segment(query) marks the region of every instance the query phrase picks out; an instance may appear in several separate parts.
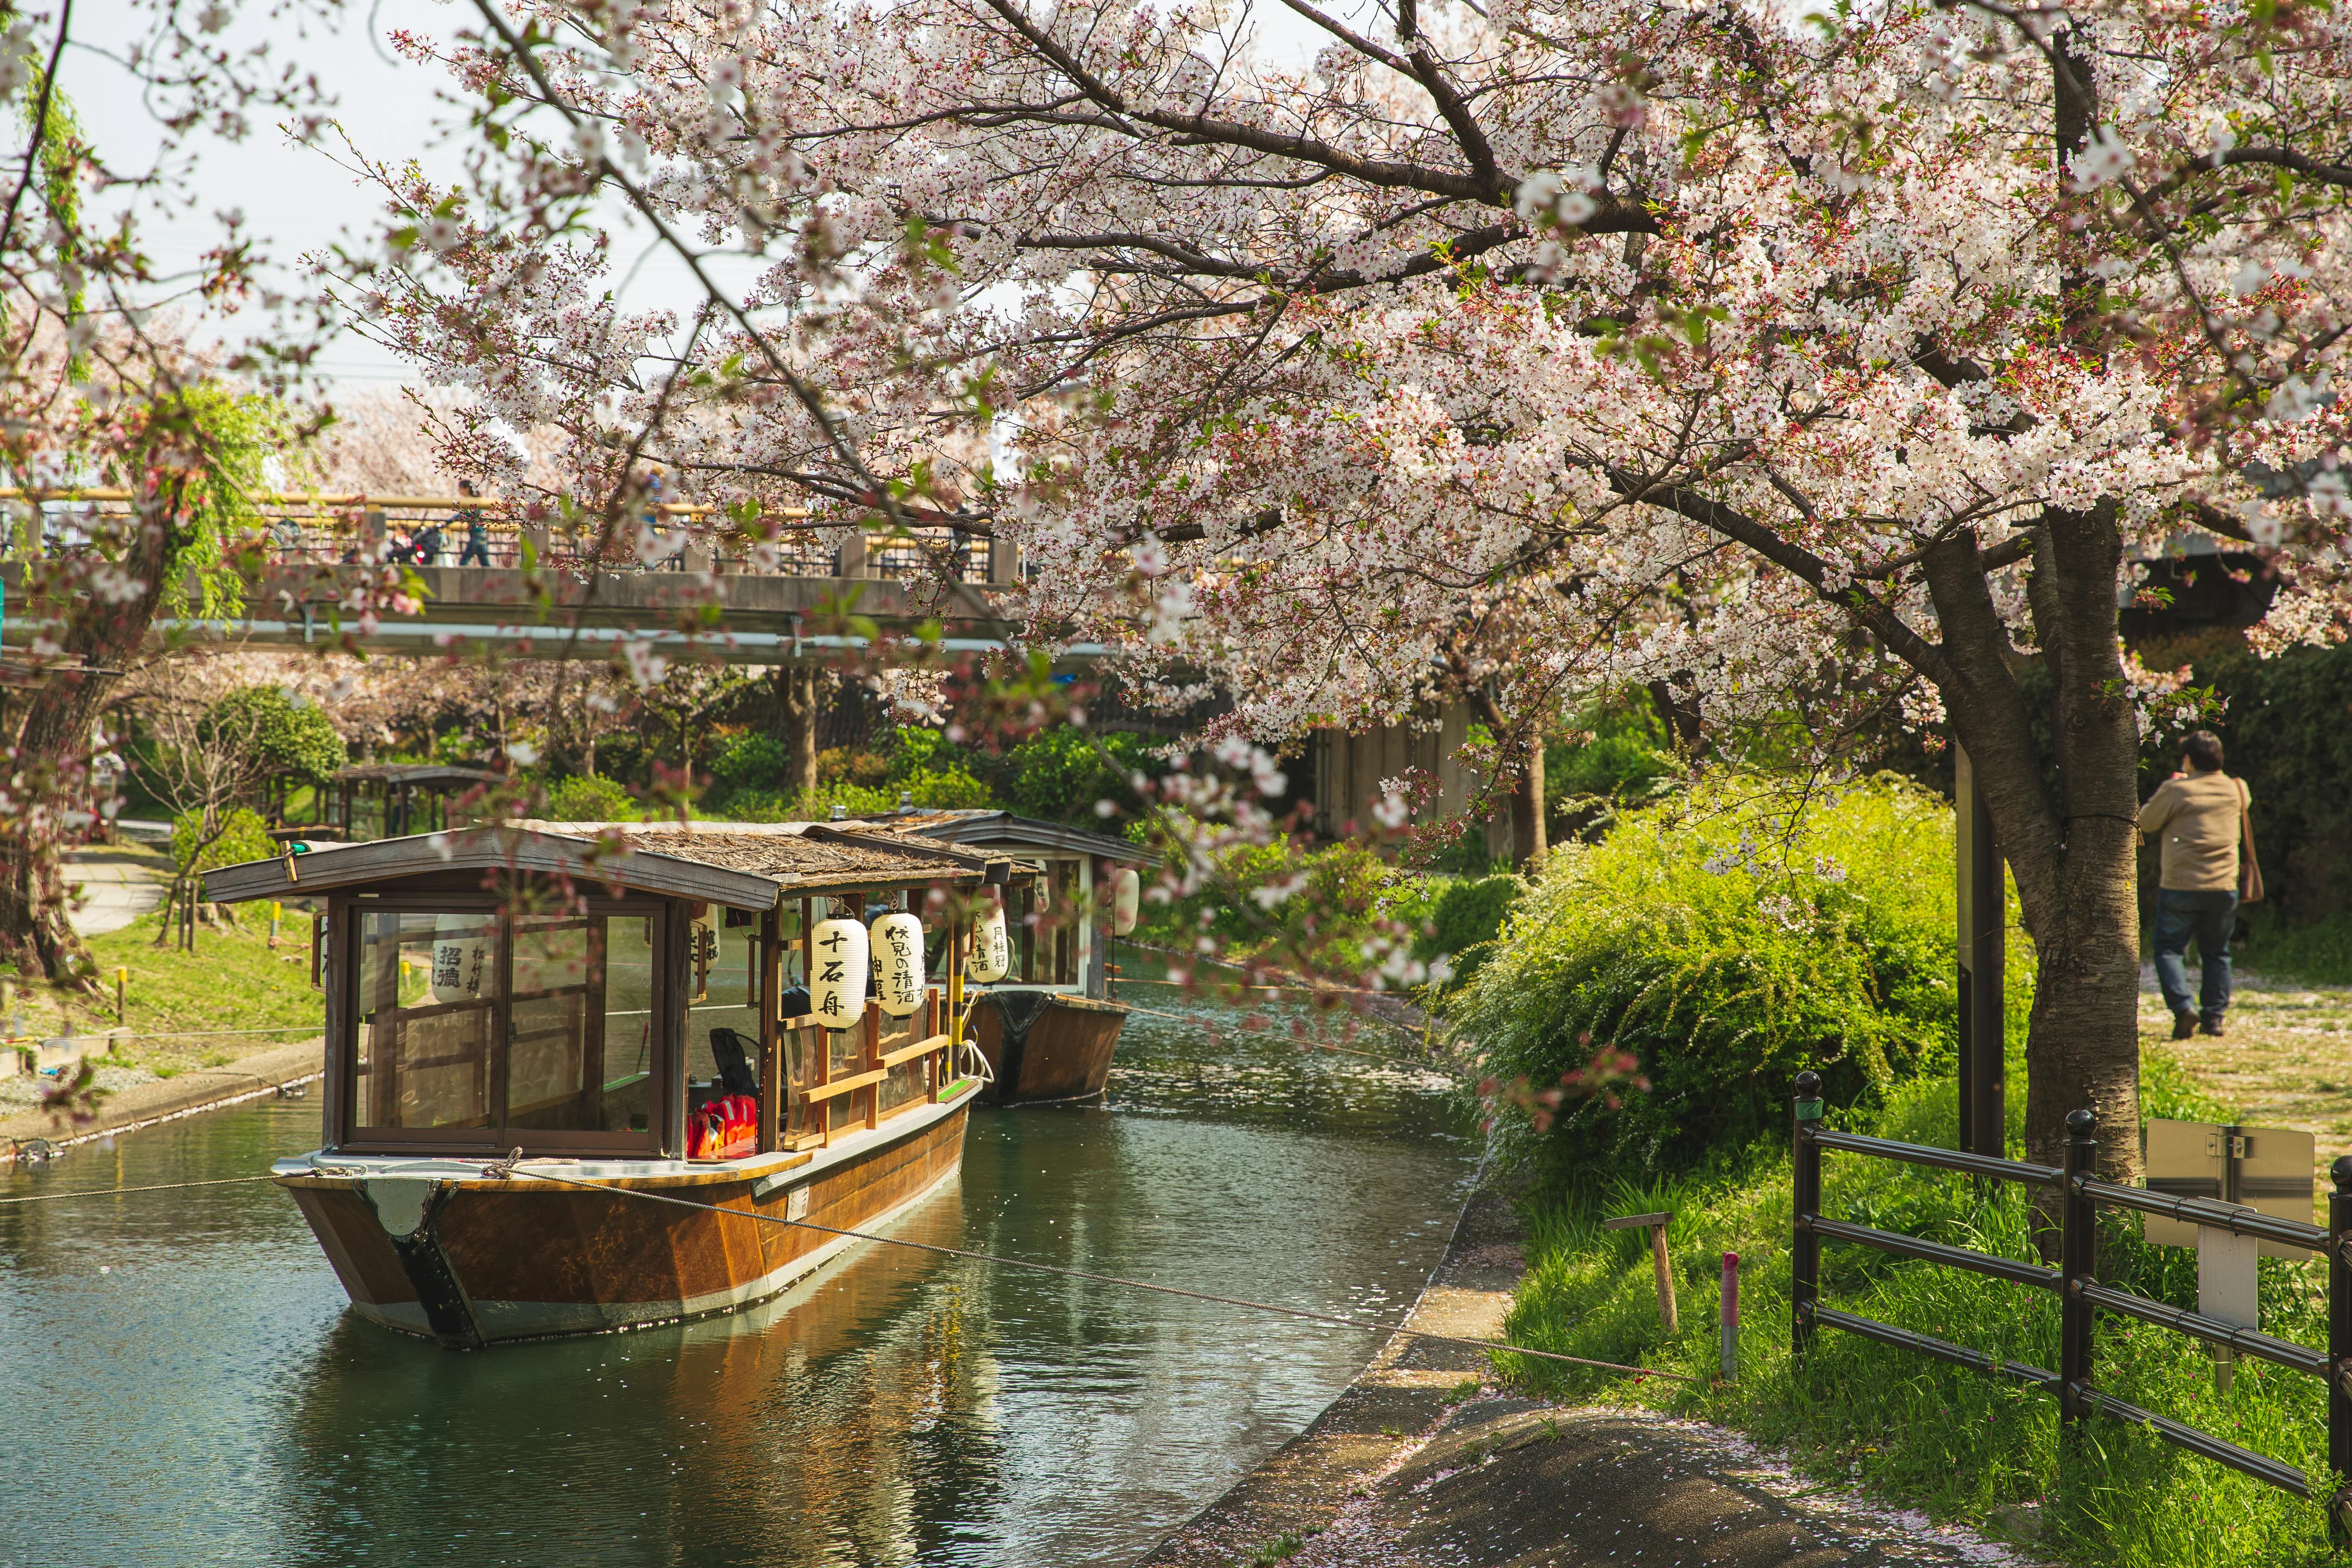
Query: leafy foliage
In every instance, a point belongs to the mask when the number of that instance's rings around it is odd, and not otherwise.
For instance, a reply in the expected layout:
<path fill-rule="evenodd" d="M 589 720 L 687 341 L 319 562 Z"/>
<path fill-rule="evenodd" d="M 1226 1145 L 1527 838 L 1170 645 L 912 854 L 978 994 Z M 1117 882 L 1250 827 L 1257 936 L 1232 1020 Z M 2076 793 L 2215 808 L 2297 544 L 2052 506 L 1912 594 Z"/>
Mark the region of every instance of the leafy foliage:
<path fill-rule="evenodd" d="M 1046 728 L 1008 750 L 992 773 L 999 793 L 1012 810 L 1026 816 L 1087 826 L 1099 825 L 1097 801 L 1109 799 L 1121 814 L 1133 814 L 1141 805 L 1129 781 L 1132 773 L 1155 775 L 1163 770 L 1150 752 L 1152 742 L 1146 737 L 1124 731 L 1097 731 L 1066 725 Z"/>
<path fill-rule="evenodd" d="M 297 701 L 279 687 L 254 685 L 233 691 L 214 705 L 205 721 L 210 728 L 241 735 L 250 733 L 252 744 L 275 771 L 312 785 L 324 783 L 350 761 L 347 747 L 323 712 L 315 704 Z"/>
<path fill-rule="evenodd" d="M 205 827 L 201 813 L 191 812 L 173 818 L 171 843 L 174 859 L 183 873 L 195 872 L 270 858 L 278 849 L 262 817 L 250 808 L 239 807 L 221 815 L 217 836 L 205 844 Z"/>
<path fill-rule="evenodd" d="M 1448 956 L 1457 984 L 1485 963 L 1512 909 L 1528 886 L 1519 877 L 1507 874 L 1451 881 L 1437 895 L 1431 910 L 1431 928 L 1417 949 L 1426 957 Z"/>
<path fill-rule="evenodd" d="M 1433 889 L 1428 878 L 1391 865 L 1362 843 L 1340 842 L 1309 849 L 1279 836 L 1268 844 L 1236 846 L 1219 858 L 1214 881 L 1193 897 L 1157 905 L 1147 902 L 1138 933 L 1145 940 L 1193 951 L 1205 945 L 1236 960 L 1279 954 L 1326 976 L 1353 976 L 1381 966 L 1392 953 L 1430 934 Z"/>
<path fill-rule="evenodd" d="M 1750 780 L 1730 775 L 1626 816 L 1601 843 L 1561 847 L 1516 908 L 1491 957 L 1445 1005 L 1447 1018 L 1485 1046 L 1489 1074 L 1541 1089 L 1587 1067 L 1601 1046 L 1632 1053 L 1654 1087 L 1614 1112 L 1594 1100 L 1570 1106 L 1548 1137 L 1507 1113 L 1496 1129 L 1507 1152 L 1538 1159 L 1544 1177 L 1559 1184 L 1599 1172 L 1654 1177 L 1734 1159 L 1784 1118 L 1787 1084 L 1804 1067 L 1822 1072 L 1832 1104 L 1877 1100 L 1895 1082 L 1952 1058 L 1954 1005 L 1950 812 L 1945 804 L 1906 784 L 1883 780 L 1781 814 Z"/>
<path fill-rule="evenodd" d="M 626 786 L 616 780 L 600 775 L 568 775 L 549 784 L 545 812 L 550 820 L 594 822 L 636 820 L 641 815 L 641 806 Z"/>

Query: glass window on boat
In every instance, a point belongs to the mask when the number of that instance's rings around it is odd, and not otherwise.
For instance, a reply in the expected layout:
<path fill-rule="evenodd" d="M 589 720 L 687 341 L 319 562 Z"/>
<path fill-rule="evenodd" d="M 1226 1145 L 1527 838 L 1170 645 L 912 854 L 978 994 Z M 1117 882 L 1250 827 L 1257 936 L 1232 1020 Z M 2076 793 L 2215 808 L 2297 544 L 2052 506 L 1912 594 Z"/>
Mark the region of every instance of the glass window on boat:
<path fill-rule="evenodd" d="M 689 1112 L 714 1098 L 733 1094 L 758 1094 L 761 1030 L 760 1017 L 759 915 L 711 906 L 696 917 L 689 932 L 687 1067 Z"/>
<path fill-rule="evenodd" d="M 511 997 L 508 1011 L 506 1125 L 531 1131 L 646 1132 L 650 1125 L 656 1018 L 654 1009 L 654 919 L 648 915 L 522 915 L 512 923 Z"/>
<path fill-rule="evenodd" d="M 1079 865 L 1075 859 L 1045 861 L 1045 875 L 1041 885 L 1033 885 L 1015 893 L 1009 912 L 1021 921 L 1015 942 L 1015 972 L 1006 977 L 1013 983 L 1044 985 L 1075 985 L 1081 982 L 1079 956 Z"/>
<path fill-rule="evenodd" d="M 500 965 L 498 915 L 488 910 L 469 912 L 368 910 L 361 912 L 353 1122 L 359 1129 L 489 1129 L 493 1123 L 493 1050 Z"/>

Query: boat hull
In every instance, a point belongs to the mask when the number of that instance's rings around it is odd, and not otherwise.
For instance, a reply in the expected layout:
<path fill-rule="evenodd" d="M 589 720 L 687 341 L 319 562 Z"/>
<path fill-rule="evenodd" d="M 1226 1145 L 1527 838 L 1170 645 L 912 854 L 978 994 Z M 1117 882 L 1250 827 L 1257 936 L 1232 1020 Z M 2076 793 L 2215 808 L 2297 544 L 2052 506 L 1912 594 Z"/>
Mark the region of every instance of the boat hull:
<path fill-rule="evenodd" d="M 778 1295 L 856 1241 L 804 1226 L 728 1217 L 740 1211 L 851 1231 L 885 1226 L 957 1178 L 970 1097 L 892 1127 L 888 1124 L 836 1150 L 657 1174 L 583 1177 L 594 1186 L 520 1176 L 510 1180 L 413 1174 L 380 1168 L 360 1176 L 321 1172 L 278 1175 L 303 1212 L 360 1314 L 384 1326 L 457 1348 L 628 1329 L 736 1311 Z"/>
<path fill-rule="evenodd" d="M 995 1079 L 981 1093 L 988 1103 L 1004 1105 L 1090 1100 L 1102 1096 L 1128 1009 L 1124 1005 L 1054 992 L 1013 990 L 990 993 L 973 1011 L 973 1037 L 980 1051 L 989 1061 Z"/>

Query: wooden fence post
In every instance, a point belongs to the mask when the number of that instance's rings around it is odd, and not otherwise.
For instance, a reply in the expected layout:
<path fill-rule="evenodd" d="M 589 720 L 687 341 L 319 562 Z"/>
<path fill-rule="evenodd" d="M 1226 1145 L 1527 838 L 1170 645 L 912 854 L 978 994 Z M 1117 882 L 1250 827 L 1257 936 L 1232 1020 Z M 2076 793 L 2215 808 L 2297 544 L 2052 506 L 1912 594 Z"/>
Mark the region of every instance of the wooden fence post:
<path fill-rule="evenodd" d="M 2347 1247 L 2352 1247 L 2352 1155 L 2338 1156 L 2330 1168 L 2335 1188 L 2329 1199 L 2328 1304 L 2328 1443 L 2330 1468 L 2338 1479 L 2352 1478 L 2352 1392 L 2347 1392 L 2347 1380 L 2352 1377 L 2352 1258 L 2347 1258 Z M 2352 1540 L 2352 1486 L 2333 1492 L 2328 1510 L 2331 1537 L 2339 1549 Z"/>
<path fill-rule="evenodd" d="M 2092 1414 L 2090 1381 L 2094 1363 L 2093 1306 L 2082 1293 L 2084 1286 L 2095 1283 L 2096 1208 L 2082 1185 L 2095 1174 L 2096 1144 L 2095 1113 L 2085 1109 L 2068 1113 L 2061 1203 L 2061 1332 L 2059 1389 L 2062 1446 L 2072 1446 L 2084 1419 Z"/>
<path fill-rule="evenodd" d="M 1792 1122 L 1794 1179 L 1791 1261 L 1791 1359 L 1801 1365 L 1812 1342 L 1818 1298 L 1820 1240 L 1811 1225 L 1821 1205 L 1821 1150 L 1811 1134 L 1819 1129 L 1822 1108 L 1820 1075 L 1808 1069 L 1796 1077 Z"/>

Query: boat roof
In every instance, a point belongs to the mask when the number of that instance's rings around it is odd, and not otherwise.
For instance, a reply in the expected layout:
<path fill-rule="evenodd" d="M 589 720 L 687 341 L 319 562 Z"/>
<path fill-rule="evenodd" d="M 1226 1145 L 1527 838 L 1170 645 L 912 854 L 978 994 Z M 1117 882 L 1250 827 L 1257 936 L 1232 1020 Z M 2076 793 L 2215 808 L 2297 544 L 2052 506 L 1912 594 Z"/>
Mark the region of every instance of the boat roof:
<path fill-rule="evenodd" d="M 205 874 L 205 898 L 225 902 L 288 898 L 381 885 L 387 890 L 415 879 L 502 870 L 569 877 L 612 890 L 650 892 L 750 910 L 773 909 L 790 899 L 940 884 L 967 887 L 1033 877 L 1036 868 L 1012 859 L 908 834 L 824 824 L 650 823 L 593 824 L 526 821 L 321 848 L 214 869 Z"/>
<path fill-rule="evenodd" d="M 1147 858 L 1144 851 L 1126 840 L 1061 823 L 1034 818 L 998 809 L 906 807 L 864 818 L 865 822 L 949 843 L 1023 849 L 1055 849 L 1121 863 L 1136 863 Z"/>
<path fill-rule="evenodd" d="M 440 763 L 363 763 L 348 766 L 333 774 L 334 783 L 379 783 L 414 787 L 436 785 L 467 786 L 492 782 L 502 775 L 490 770 Z"/>

